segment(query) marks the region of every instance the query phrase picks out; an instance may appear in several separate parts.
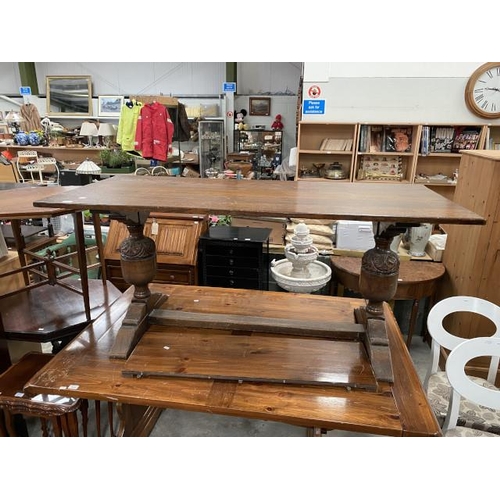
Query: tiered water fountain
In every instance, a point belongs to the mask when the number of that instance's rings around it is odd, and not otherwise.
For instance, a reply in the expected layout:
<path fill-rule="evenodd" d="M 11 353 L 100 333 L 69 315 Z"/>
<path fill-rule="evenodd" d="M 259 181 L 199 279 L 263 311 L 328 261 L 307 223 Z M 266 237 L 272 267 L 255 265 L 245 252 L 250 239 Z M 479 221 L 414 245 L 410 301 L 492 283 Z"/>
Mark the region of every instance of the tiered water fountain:
<path fill-rule="evenodd" d="M 279 286 L 284 289 L 291 292 L 306 293 L 311 293 L 319 290 L 325 286 L 331 278 L 331 268 L 327 265 L 317 260 L 319 253 L 318 249 L 312 244 L 313 242 L 308 226 L 304 223 L 299 223 L 296 227 L 290 243 L 285 246 L 285 259 L 271 261 L 271 272 L 273 277 Z"/>

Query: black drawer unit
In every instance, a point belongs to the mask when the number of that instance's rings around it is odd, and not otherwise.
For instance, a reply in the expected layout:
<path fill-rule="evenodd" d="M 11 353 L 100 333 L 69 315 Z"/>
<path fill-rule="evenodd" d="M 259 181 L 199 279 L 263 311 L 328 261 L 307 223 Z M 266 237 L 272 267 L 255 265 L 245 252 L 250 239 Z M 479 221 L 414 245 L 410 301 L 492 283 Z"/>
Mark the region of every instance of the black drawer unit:
<path fill-rule="evenodd" d="M 267 256 L 269 252 L 269 246 L 270 228 L 261 228 L 226 226 L 210 227 L 208 232 L 201 236 L 199 242 L 199 255 L 200 283 L 205 286 L 267 290 L 269 281 L 269 269 Z M 263 252 L 266 246 L 266 253 Z"/>

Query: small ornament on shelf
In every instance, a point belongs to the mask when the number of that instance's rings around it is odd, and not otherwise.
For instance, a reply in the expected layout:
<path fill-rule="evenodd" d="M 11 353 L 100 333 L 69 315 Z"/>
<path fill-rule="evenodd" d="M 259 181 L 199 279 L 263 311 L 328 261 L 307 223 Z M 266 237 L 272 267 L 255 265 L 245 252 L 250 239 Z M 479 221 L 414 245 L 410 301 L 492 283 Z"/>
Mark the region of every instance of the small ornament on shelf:
<path fill-rule="evenodd" d="M 274 130 L 282 130 L 284 126 L 282 122 L 282 116 L 281 114 L 277 114 L 275 117 L 275 119 L 271 126 L 271 129 Z"/>

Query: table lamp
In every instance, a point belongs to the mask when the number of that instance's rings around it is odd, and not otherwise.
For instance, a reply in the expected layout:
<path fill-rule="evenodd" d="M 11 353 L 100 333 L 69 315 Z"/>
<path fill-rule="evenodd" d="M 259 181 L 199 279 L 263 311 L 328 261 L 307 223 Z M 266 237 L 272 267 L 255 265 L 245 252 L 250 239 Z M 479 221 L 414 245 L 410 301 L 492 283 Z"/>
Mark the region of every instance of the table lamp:
<path fill-rule="evenodd" d="M 99 166 L 88 158 L 84 161 L 77 167 L 76 172 L 77 175 L 88 175 L 88 183 L 92 183 L 92 176 L 100 174 L 102 170 Z"/>
<path fill-rule="evenodd" d="M 87 136 L 88 138 L 88 147 L 93 147 L 93 137 L 97 137 L 98 135 L 98 129 L 96 124 L 92 122 L 83 122 L 80 129 L 80 135 L 83 136 Z"/>
<path fill-rule="evenodd" d="M 25 121 L 24 119 L 19 112 L 11 110 L 12 111 L 9 111 L 5 117 L 6 122 L 13 130 L 14 135 L 20 132 L 21 130 L 21 123 Z"/>
<path fill-rule="evenodd" d="M 98 135 L 103 137 L 103 142 L 105 147 L 109 149 L 111 141 L 111 138 L 116 135 L 115 129 L 113 125 L 109 123 L 101 123 L 98 130 Z"/>

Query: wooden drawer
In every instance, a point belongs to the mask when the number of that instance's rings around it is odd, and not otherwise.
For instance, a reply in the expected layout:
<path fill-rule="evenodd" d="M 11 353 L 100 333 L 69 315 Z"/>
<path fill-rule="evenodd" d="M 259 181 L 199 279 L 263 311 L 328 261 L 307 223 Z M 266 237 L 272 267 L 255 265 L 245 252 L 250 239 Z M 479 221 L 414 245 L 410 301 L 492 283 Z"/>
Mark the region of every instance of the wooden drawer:
<path fill-rule="evenodd" d="M 167 266 L 159 264 L 154 278 L 152 283 L 163 283 L 174 284 L 193 285 L 197 284 L 197 271 L 196 266 Z M 107 277 L 120 291 L 124 291 L 129 288 L 130 285 L 123 279 L 120 262 L 114 261 L 106 261 L 106 267 Z"/>
<path fill-rule="evenodd" d="M 167 267 L 159 266 L 153 282 L 162 283 L 179 284 L 183 284 L 187 285 L 196 284 L 195 276 L 196 276 L 195 268 L 181 267 Z"/>

